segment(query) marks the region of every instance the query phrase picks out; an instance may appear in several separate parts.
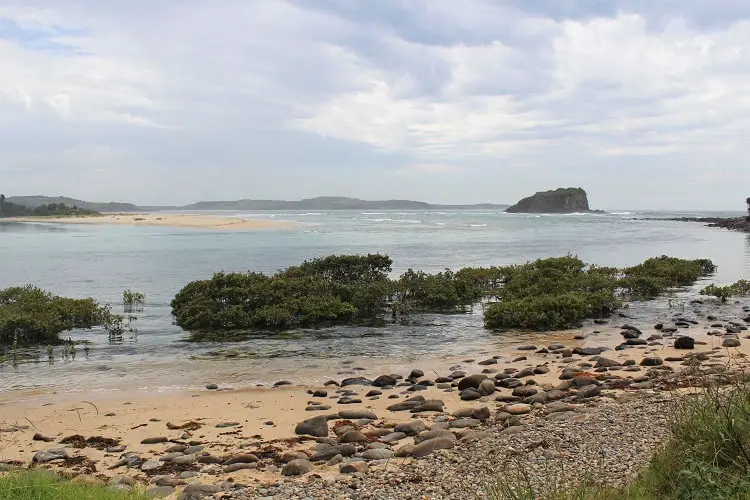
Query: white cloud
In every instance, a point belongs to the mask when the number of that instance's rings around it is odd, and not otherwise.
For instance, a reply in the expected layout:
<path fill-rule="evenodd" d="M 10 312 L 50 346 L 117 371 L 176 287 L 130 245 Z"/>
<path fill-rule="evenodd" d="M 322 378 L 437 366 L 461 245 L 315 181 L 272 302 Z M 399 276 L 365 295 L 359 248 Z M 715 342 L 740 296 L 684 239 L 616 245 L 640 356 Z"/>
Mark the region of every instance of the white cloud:
<path fill-rule="evenodd" d="M 14 133 L 14 141 L 0 144 L 0 171 L 9 190 L 99 192 L 97 186 L 108 174 L 112 196 L 122 199 L 132 196 L 138 180 L 117 178 L 116 171 L 133 163 L 166 182 L 185 171 L 193 177 L 179 179 L 180 199 L 160 198 L 156 187 L 142 203 L 180 202 L 203 197 L 315 196 L 335 187 L 343 194 L 371 197 L 417 197 L 422 191 L 411 185 L 396 186 L 390 174 L 405 170 L 420 173 L 434 201 L 510 201 L 551 181 L 591 184 L 615 192 L 610 164 L 635 170 L 647 162 L 655 179 L 671 182 L 674 167 L 696 173 L 711 167 L 710 155 L 721 155 L 722 161 L 739 166 L 750 151 L 744 139 L 750 131 L 750 20 L 712 14 L 712 24 L 701 23 L 701 6 L 687 4 L 681 12 L 636 2 L 620 4 L 622 11 L 588 11 L 576 2 L 535 4 L 533 13 L 524 12 L 527 3 L 474 0 L 359 3 L 279 0 L 197 2 L 169 0 L 162 2 L 12 0 L 0 8 L 0 18 L 11 22 L 11 32 L 0 29 L 0 136 Z M 109 166 L 82 183 L 27 175 L 29 165 L 89 163 L 89 157 Z M 464 185 L 460 200 L 454 197 L 460 171 L 483 177 L 485 186 Z M 286 180 L 303 172 L 310 176 L 291 187 Z M 368 182 L 342 184 L 342 174 Z M 726 2 L 720 6 L 735 15 L 742 10 Z M 727 196 L 716 196 L 711 203 L 721 205 Z M 627 200 L 644 206 L 650 200 Z M 669 203 L 683 203 L 676 194 Z"/>

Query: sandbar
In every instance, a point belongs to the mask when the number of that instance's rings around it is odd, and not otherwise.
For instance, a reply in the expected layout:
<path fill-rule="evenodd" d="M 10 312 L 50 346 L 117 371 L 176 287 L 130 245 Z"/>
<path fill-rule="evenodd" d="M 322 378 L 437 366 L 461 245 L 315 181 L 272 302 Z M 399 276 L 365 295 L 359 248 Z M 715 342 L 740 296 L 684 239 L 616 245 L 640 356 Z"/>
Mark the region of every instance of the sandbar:
<path fill-rule="evenodd" d="M 251 230 L 280 229 L 292 227 L 293 223 L 285 221 L 253 220 L 234 217 L 196 214 L 126 213 L 117 213 L 98 216 L 68 217 L 16 217 L 0 219 L 0 222 L 35 223 L 70 224 L 151 226 L 178 227 L 238 231 Z"/>

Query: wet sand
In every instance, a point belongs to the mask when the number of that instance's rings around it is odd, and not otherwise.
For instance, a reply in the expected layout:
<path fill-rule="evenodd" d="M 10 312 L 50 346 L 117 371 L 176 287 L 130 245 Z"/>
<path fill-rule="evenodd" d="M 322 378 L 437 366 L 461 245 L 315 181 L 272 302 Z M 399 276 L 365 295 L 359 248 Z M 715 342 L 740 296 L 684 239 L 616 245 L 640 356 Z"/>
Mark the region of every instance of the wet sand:
<path fill-rule="evenodd" d="M 2 219 L 2 222 L 35 223 L 73 224 L 114 225 L 153 226 L 178 227 L 240 231 L 245 230 L 280 229 L 292 227 L 294 223 L 281 221 L 253 220 L 222 216 L 183 214 L 162 214 L 158 213 L 130 214 L 119 213 L 96 216 L 72 217 L 18 217 Z"/>

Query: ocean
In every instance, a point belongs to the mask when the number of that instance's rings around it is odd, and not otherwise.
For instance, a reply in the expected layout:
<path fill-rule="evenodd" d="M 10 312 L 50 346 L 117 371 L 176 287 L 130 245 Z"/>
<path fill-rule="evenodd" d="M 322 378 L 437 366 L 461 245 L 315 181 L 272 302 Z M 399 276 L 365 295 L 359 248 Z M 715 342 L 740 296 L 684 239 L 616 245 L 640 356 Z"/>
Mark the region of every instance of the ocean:
<path fill-rule="evenodd" d="M 469 266 L 505 265 L 572 253 L 589 263 L 624 267 L 661 254 L 686 258 L 710 257 L 720 267 L 711 281 L 725 283 L 750 277 L 750 235 L 709 228 L 700 224 L 658 220 L 665 217 L 731 216 L 740 214 L 615 211 L 603 214 L 546 215 L 505 214 L 498 211 L 462 211 L 202 212 L 213 215 L 295 222 L 289 229 L 234 232 L 185 228 L 84 225 L 0 223 L 0 288 L 31 283 L 58 294 L 75 297 L 92 297 L 122 312 L 121 295 L 126 288 L 144 292 L 147 304 L 133 325 L 138 331 L 126 335 L 122 342 L 110 343 L 103 329 L 69 332 L 74 340 L 88 341 L 88 349 L 78 346 L 75 359 L 62 359 L 57 347 L 53 364 L 47 362 L 46 347 L 24 351 L 36 360 L 12 366 L 8 361 L 0 365 L 0 390 L 51 389 L 68 391 L 157 390 L 191 389 L 213 381 L 243 387 L 280 380 L 325 380 L 344 359 L 364 367 L 374 362 L 404 367 L 424 359 L 463 355 L 490 349 L 509 338 L 486 331 L 482 326 L 481 309 L 465 315 L 435 315 L 420 318 L 419 324 L 378 327 L 343 327 L 297 331 L 282 335 L 255 334 L 239 342 L 186 342 L 188 334 L 173 324 L 169 304 L 175 293 L 190 281 L 208 278 L 216 271 L 260 271 L 270 273 L 310 258 L 332 254 L 381 252 L 392 256 L 395 275 L 409 268 L 432 271 Z"/>

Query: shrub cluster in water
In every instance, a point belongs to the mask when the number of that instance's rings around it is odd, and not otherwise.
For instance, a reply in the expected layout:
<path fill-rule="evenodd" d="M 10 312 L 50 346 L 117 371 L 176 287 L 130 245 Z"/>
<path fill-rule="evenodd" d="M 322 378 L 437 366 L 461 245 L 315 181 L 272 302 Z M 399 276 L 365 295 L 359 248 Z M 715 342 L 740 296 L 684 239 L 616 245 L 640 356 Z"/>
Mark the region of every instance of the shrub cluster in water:
<path fill-rule="evenodd" d="M 353 323 L 406 315 L 411 312 L 459 312 L 481 301 L 490 302 L 485 311 L 485 325 L 490 328 L 560 329 L 578 325 L 583 319 L 607 316 L 621 306 L 623 300 L 651 298 L 670 288 L 693 284 L 700 277 L 712 273 L 716 268 L 710 260 L 686 260 L 662 256 L 625 269 L 591 266 L 572 256 L 543 259 L 516 266 L 465 269 L 430 274 L 410 269 L 397 279 L 389 279 L 392 263 L 388 255 L 372 254 L 365 256 L 332 256 L 311 260 L 269 276 L 261 273 L 216 273 L 212 279 L 192 282 L 183 288 L 172 301 L 173 313 L 179 325 L 189 330 L 283 329 L 298 327 Z"/>
<path fill-rule="evenodd" d="M 98 305 L 92 298 L 76 299 L 60 297 L 31 286 L 16 287 L 0 290 L 0 344 L 20 344 L 45 343 L 54 344 L 59 342 L 58 333 L 76 328 L 88 328 L 105 323 L 110 316 L 109 309 Z"/>

